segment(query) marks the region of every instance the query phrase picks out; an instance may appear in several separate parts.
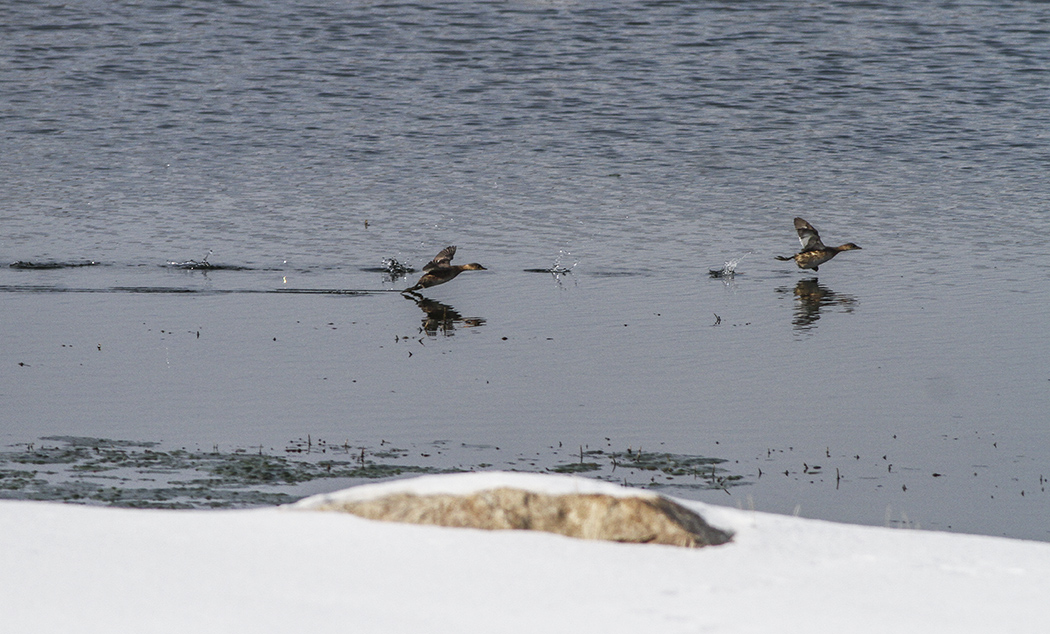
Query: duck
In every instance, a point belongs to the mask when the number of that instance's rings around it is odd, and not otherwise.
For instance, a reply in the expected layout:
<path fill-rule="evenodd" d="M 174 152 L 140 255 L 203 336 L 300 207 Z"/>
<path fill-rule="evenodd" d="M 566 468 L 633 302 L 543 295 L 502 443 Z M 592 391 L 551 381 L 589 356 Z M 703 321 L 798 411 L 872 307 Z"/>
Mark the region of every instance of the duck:
<path fill-rule="evenodd" d="M 424 274 L 413 287 L 406 289 L 402 292 L 411 293 L 421 289 L 445 283 L 453 279 L 463 271 L 470 270 L 488 270 L 477 262 L 463 265 L 452 265 L 451 262 L 457 250 L 457 246 L 448 246 L 437 254 L 432 261 L 423 267 Z"/>
<path fill-rule="evenodd" d="M 799 217 L 795 217 L 794 224 L 802 247 L 800 252 L 790 257 L 780 256 L 775 256 L 776 260 L 787 261 L 794 260 L 798 267 L 802 269 L 811 269 L 818 272 L 818 266 L 828 261 L 841 252 L 851 250 L 860 250 L 861 247 L 851 242 L 835 247 L 827 247 L 823 244 L 817 231 L 810 223 Z"/>

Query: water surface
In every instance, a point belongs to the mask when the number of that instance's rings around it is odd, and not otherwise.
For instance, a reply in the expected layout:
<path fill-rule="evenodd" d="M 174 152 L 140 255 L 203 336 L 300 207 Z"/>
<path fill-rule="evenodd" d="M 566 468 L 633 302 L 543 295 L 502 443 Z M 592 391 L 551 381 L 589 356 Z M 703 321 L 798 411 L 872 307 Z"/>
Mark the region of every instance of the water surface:
<path fill-rule="evenodd" d="M 277 2 L 132 6 L 27 2 L 0 8 L 0 225 L 0 272 L 0 441 L 11 447 L 55 435 L 158 442 L 165 446 L 282 448 L 307 434 L 334 443 L 420 447 L 438 440 L 548 455 L 551 447 L 641 448 L 726 459 L 740 486 L 681 493 L 719 503 L 829 519 L 1047 539 L 1049 466 L 1048 208 L 1046 113 L 1050 62 L 1047 16 L 1029 2 L 904 7 L 880 2 L 801 6 L 794 3 L 444 3 L 328 7 Z M 457 263 L 480 262 L 488 268 L 427 291 L 426 306 L 394 292 L 415 282 L 375 271 L 389 257 L 418 270 L 448 244 L 458 244 Z M 859 243 L 813 274 L 772 258 L 795 252 L 793 216 L 809 219 L 829 244 Z M 733 278 L 712 278 L 707 272 L 743 255 Z M 179 267 L 205 258 L 217 268 Z M 559 277 L 529 269 L 571 268 Z"/>

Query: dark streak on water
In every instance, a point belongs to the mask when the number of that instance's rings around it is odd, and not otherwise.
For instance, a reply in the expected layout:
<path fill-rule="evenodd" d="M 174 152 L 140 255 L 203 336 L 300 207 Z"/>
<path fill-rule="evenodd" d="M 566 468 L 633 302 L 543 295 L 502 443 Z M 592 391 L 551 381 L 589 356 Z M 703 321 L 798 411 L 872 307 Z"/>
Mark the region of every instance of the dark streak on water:
<path fill-rule="evenodd" d="M 85 267 L 90 266 L 99 266 L 98 262 L 91 261 L 83 262 L 38 262 L 18 261 L 10 264 L 9 268 L 19 270 L 50 270 Z"/>
<path fill-rule="evenodd" d="M 397 292 L 391 289 L 362 289 L 358 290 L 340 289 L 316 289 L 300 288 L 278 289 L 227 289 L 172 287 L 120 287 L 98 288 L 76 288 L 45 286 L 36 286 L 22 285 L 18 286 L 0 285 L 0 292 L 5 293 L 126 293 L 171 294 L 225 295 L 234 294 L 283 294 L 362 295 Z"/>

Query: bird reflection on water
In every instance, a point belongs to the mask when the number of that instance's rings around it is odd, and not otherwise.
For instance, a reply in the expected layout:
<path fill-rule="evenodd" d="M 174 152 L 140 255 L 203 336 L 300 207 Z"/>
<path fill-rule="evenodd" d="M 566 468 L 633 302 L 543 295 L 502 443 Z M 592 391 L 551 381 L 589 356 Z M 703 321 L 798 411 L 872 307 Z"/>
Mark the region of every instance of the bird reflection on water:
<path fill-rule="evenodd" d="M 794 288 L 783 287 L 776 289 L 778 293 L 785 293 L 792 292 L 796 300 L 795 313 L 792 322 L 794 329 L 800 331 L 805 331 L 815 328 L 823 310 L 829 307 L 838 306 L 845 312 L 851 314 L 859 301 L 852 295 L 838 293 L 819 283 L 818 278 L 810 278 L 798 281 Z"/>
<path fill-rule="evenodd" d="M 420 332 L 424 332 L 430 336 L 435 336 L 439 333 L 445 336 L 453 336 L 457 323 L 462 327 L 480 327 L 486 323 L 486 319 L 477 317 L 464 318 L 460 313 L 450 306 L 422 296 L 417 293 L 402 293 L 403 297 L 415 302 L 425 315 L 421 322 Z"/>

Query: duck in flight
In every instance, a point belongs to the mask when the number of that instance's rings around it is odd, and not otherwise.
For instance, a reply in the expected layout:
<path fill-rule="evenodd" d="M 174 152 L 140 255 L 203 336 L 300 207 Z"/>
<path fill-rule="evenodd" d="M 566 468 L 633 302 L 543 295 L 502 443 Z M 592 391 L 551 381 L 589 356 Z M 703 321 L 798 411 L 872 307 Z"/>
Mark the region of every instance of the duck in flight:
<path fill-rule="evenodd" d="M 436 255 L 433 260 L 423 267 L 424 274 L 418 281 L 416 285 L 403 291 L 411 293 L 421 289 L 445 283 L 451 280 L 466 270 L 488 270 L 479 263 L 471 263 L 463 265 L 452 265 L 451 261 L 456 253 L 456 246 L 448 246 Z"/>
<path fill-rule="evenodd" d="M 775 256 L 776 260 L 787 261 L 794 260 L 798 267 L 802 269 L 811 269 L 818 272 L 818 266 L 828 261 L 840 252 L 845 251 L 862 249 L 857 245 L 851 242 L 835 247 L 827 247 L 823 244 L 817 231 L 812 225 L 803 219 L 796 217 L 794 221 L 794 226 L 797 231 L 802 247 L 800 252 L 790 257 L 780 256 Z"/>

